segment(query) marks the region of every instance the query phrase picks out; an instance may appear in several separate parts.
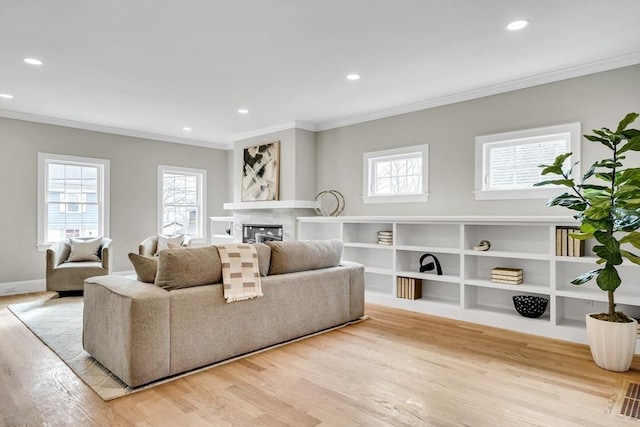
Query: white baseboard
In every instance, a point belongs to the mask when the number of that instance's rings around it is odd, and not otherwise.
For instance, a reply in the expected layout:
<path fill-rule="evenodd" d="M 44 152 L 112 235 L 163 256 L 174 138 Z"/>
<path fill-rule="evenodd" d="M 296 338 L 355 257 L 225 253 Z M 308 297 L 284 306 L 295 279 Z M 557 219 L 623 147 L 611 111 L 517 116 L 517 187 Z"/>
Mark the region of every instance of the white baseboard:
<path fill-rule="evenodd" d="M 32 280 L 9 282 L 0 283 L 0 297 L 3 296 L 15 295 L 46 291 L 46 283 L 45 279 L 35 279 Z M 127 276 L 137 274 L 132 269 L 131 271 L 112 272 L 111 275 Z"/>
<path fill-rule="evenodd" d="M 32 293 L 37 292 L 42 292 L 46 290 L 46 283 L 45 279 L 37 279 L 33 280 L 10 282 L 0 283 L 0 296 L 4 296 L 22 294 Z"/>

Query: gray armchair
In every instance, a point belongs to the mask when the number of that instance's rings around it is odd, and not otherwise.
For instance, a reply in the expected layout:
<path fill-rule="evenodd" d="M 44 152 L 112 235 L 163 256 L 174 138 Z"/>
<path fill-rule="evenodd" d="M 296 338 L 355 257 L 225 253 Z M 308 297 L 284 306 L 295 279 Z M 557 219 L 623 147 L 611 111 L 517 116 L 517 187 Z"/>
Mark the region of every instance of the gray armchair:
<path fill-rule="evenodd" d="M 152 256 L 157 255 L 158 236 L 156 235 L 145 238 L 139 245 L 138 252 L 139 255 L 148 256 Z M 191 237 L 187 235 L 183 235 L 181 246 L 186 247 L 191 247 Z"/>
<path fill-rule="evenodd" d="M 111 262 L 109 254 L 110 246 L 113 240 L 103 237 L 98 252 L 99 261 L 86 261 L 64 262 L 68 259 L 71 252 L 71 243 L 68 239 L 54 243 L 46 252 L 46 289 L 49 291 L 82 291 L 84 288 L 84 280 L 89 277 L 107 275 L 111 273 Z"/>

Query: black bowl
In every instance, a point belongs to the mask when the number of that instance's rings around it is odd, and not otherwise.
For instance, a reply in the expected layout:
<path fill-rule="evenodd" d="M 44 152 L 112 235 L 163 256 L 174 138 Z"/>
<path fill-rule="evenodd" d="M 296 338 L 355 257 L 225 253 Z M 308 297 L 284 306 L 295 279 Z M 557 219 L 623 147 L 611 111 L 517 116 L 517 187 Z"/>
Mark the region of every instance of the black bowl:
<path fill-rule="evenodd" d="M 512 296 L 514 305 L 516 309 L 519 314 L 525 317 L 532 318 L 537 318 L 543 315 L 546 309 L 548 302 L 547 298 L 525 295 Z"/>

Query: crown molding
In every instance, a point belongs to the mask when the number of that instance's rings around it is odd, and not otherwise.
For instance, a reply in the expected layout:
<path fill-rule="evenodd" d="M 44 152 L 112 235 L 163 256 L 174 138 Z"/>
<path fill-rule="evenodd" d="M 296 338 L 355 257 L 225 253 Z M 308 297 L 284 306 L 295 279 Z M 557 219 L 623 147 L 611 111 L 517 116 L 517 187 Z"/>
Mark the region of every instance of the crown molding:
<path fill-rule="evenodd" d="M 89 123 L 53 117 L 0 109 L 0 117 L 22 120 L 40 123 L 86 130 L 152 140 L 211 148 L 227 150 L 232 148 L 232 143 L 212 142 L 182 138 L 141 131 L 134 130 Z"/>
<path fill-rule="evenodd" d="M 471 90 L 426 100 L 420 102 L 352 117 L 347 119 L 317 124 L 316 131 L 323 131 L 394 116 L 451 104 L 536 86 L 611 70 L 628 66 L 640 64 L 640 52 L 634 52 L 629 54 L 549 72 Z"/>

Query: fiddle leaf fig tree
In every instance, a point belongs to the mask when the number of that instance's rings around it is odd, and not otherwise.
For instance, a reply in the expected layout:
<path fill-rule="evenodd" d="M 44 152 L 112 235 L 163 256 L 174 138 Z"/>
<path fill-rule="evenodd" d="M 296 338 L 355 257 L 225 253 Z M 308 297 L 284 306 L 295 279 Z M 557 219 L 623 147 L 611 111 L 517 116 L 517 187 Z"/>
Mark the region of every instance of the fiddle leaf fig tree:
<path fill-rule="evenodd" d="M 596 262 L 598 267 L 575 278 L 571 283 L 581 285 L 595 278 L 599 288 L 608 293 L 608 313 L 602 313 L 596 318 L 616 322 L 630 322 L 629 318 L 622 313 L 615 311 L 614 292 L 622 283 L 617 267 L 622 264 L 624 258 L 640 266 L 640 256 L 629 251 L 629 246 L 640 250 L 640 195 L 640 167 L 624 167 L 625 153 L 632 151 L 640 151 L 640 129 L 627 129 L 638 117 L 639 113 L 628 113 L 614 131 L 607 128 L 593 130 L 593 135 L 583 135 L 589 141 L 602 144 L 609 150 L 609 157 L 595 162 L 584 174 L 579 183 L 571 175 L 577 162 L 567 166 L 563 165 L 572 153 L 560 154 L 551 165 L 541 165 L 543 175 L 557 175 L 553 179 L 541 181 L 534 186 L 557 185 L 568 187 L 568 191 L 547 201 L 547 206 L 562 206 L 577 212 L 573 215 L 580 223 L 580 232 L 570 236 L 582 240 L 594 239 L 598 242 L 592 249 L 599 258 Z"/>

